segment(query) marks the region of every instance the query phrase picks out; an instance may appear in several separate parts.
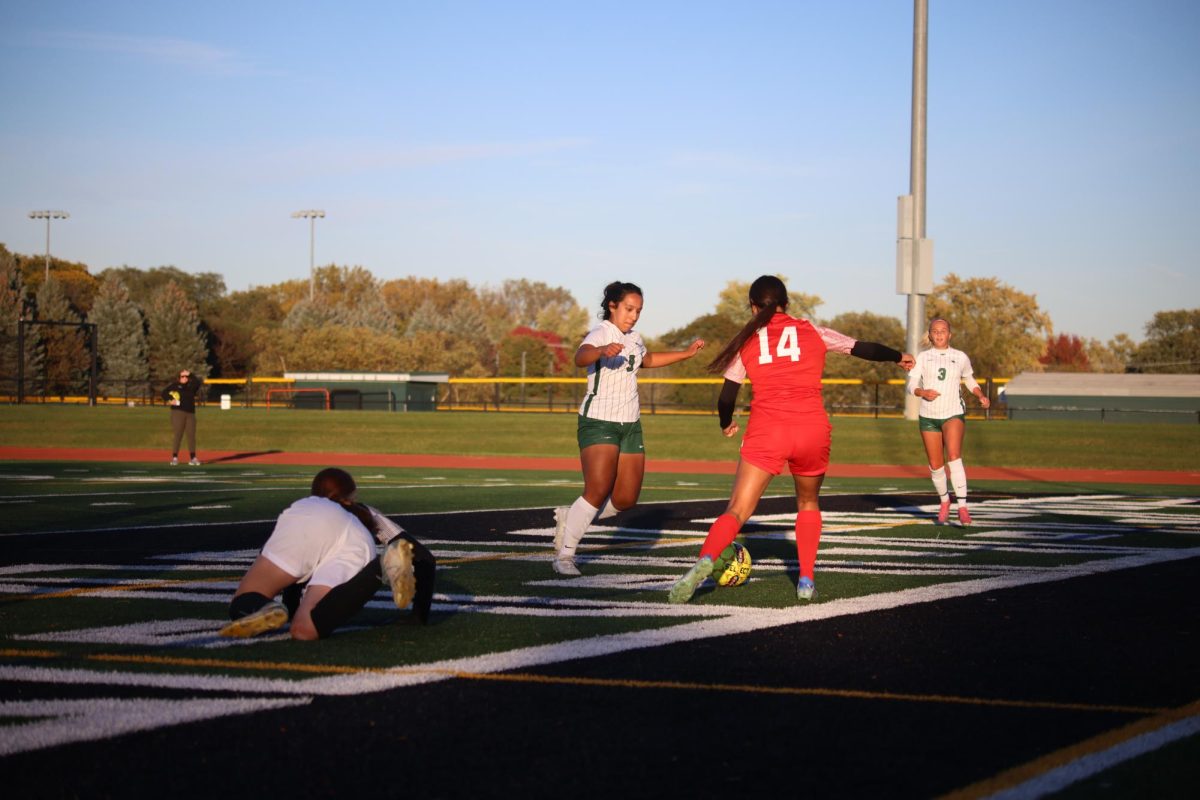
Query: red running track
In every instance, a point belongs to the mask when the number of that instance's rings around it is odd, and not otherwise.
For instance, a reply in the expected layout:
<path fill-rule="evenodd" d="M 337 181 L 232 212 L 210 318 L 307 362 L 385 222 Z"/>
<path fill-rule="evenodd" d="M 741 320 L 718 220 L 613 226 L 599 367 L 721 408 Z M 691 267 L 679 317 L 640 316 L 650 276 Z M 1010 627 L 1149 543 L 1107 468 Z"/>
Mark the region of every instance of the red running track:
<path fill-rule="evenodd" d="M 202 451 L 199 455 L 206 464 L 229 463 L 359 467 L 410 467 L 414 468 L 578 471 L 578 458 L 461 456 L 404 454 L 334 453 Z M 968 466 L 972 480 L 1000 480 L 1057 483 L 1094 483 L 1176 485 L 1200 485 L 1200 471 L 1176 471 L 1016 468 Z M 111 449 L 0 447 L 0 460 L 152 462 L 166 463 L 167 454 L 159 449 L 115 448 Z M 892 466 L 888 465 L 830 464 L 827 476 L 835 477 L 894 479 L 899 478 L 928 478 L 928 468 L 922 464 Z M 647 472 L 693 474 L 734 474 L 736 461 L 693 461 L 647 459 Z"/>

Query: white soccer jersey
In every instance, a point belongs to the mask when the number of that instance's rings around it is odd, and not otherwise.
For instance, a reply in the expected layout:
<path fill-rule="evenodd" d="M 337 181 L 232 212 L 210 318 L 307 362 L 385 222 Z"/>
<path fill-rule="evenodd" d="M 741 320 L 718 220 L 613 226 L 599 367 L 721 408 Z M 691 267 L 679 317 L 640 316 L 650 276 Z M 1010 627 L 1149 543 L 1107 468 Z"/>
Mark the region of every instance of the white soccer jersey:
<path fill-rule="evenodd" d="M 587 390 L 579 411 L 580 416 L 612 422 L 636 422 L 640 417 L 637 376 L 647 352 L 639 332 L 622 333 L 611 321 L 605 320 L 588 333 L 582 344 L 602 347 L 613 342 L 622 344 L 623 348 L 619 355 L 611 358 L 602 358 L 588 366 Z"/>
<path fill-rule="evenodd" d="M 961 394 L 961 384 L 965 383 L 970 392 L 979 387 L 974 378 L 970 360 L 964 352 L 950 347 L 942 350 L 930 348 L 917 354 L 915 358 L 916 362 L 907 379 L 906 391 L 909 395 L 918 388 L 936 390 L 940 395 L 933 401 L 921 399 L 919 411 L 920 416 L 932 419 L 946 419 L 966 413 Z"/>
<path fill-rule="evenodd" d="M 288 574 L 312 585 L 338 586 L 354 577 L 377 556 L 375 541 L 370 533 L 356 517 L 336 502 L 318 496 L 310 496 L 294 502 L 279 516 L 275 528 L 263 548 L 262 555 Z"/>

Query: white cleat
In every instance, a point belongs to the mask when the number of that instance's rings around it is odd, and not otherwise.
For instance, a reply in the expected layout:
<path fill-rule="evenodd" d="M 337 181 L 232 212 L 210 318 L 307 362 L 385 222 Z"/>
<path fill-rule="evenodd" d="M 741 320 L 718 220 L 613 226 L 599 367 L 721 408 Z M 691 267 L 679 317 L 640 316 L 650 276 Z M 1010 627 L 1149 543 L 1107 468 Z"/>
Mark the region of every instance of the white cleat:
<path fill-rule="evenodd" d="M 577 567 L 573 558 L 555 558 L 552 562 L 552 567 L 555 573 L 565 576 L 572 577 L 576 577 L 582 575 Z"/>

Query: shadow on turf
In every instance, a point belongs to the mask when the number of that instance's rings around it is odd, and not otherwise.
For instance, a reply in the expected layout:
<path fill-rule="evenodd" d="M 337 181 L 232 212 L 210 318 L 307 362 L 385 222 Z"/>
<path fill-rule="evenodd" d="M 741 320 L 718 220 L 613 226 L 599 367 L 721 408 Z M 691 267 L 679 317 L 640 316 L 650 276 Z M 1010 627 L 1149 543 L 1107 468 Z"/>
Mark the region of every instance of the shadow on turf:
<path fill-rule="evenodd" d="M 220 457 L 207 460 L 205 464 L 214 464 L 233 461 L 237 461 L 261 456 L 279 454 L 284 451 L 277 449 L 272 450 L 236 453 Z"/>

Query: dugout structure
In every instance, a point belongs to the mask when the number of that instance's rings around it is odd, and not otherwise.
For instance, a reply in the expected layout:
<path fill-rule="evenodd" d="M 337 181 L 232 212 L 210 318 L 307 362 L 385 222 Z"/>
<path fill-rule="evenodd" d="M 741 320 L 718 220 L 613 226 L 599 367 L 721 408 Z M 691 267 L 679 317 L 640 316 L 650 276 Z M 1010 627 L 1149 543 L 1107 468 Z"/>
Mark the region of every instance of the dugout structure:
<path fill-rule="evenodd" d="M 293 381 L 292 386 L 296 389 L 323 389 L 329 392 L 329 408 L 335 410 L 367 410 L 400 412 L 421 411 L 435 411 L 438 407 L 438 388 L 450 382 L 448 373 L 368 373 L 334 372 L 306 373 L 285 373 L 284 377 Z M 320 407 L 313 394 L 296 393 L 293 407 Z"/>
<path fill-rule="evenodd" d="M 1042 419 L 1200 424 L 1200 375 L 1069 373 L 1021 373 L 1009 382 L 1004 391 L 1009 418 L 1015 420 Z"/>

